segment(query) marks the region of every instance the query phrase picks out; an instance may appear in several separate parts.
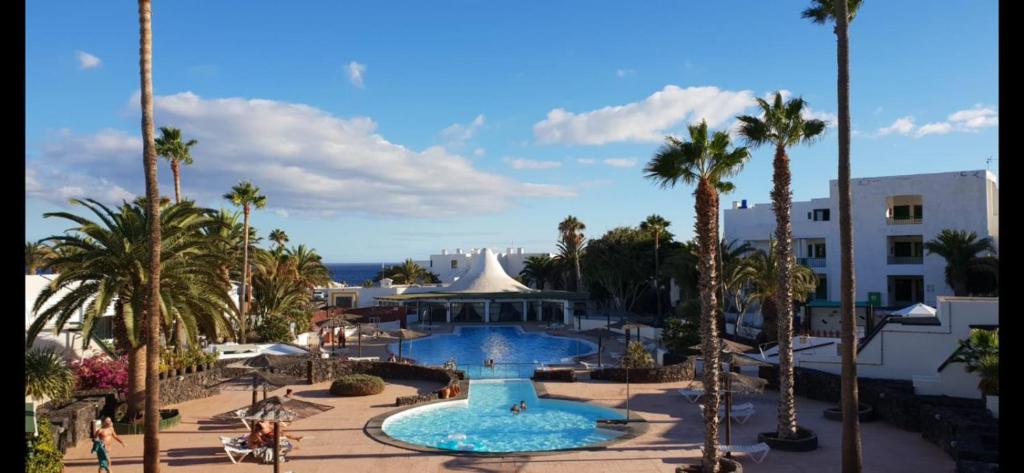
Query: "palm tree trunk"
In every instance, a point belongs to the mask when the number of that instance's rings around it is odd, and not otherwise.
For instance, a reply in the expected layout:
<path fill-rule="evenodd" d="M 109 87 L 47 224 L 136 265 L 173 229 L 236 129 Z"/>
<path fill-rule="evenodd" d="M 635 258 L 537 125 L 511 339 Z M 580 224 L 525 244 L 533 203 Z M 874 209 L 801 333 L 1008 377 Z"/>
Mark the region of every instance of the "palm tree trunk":
<path fill-rule="evenodd" d="M 778 271 L 777 291 L 775 304 L 778 316 L 777 325 L 778 335 L 780 389 L 778 415 L 778 438 L 795 438 L 797 426 L 795 408 L 792 335 L 793 331 L 792 256 L 792 235 L 790 215 L 791 199 L 789 159 L 783 146 L 777 146 L 773 165 L 774 169 L 773 176 L 774 186 L 771 193 L 777 224 L 776 230 L 777 250 L 776 254 Z"/>
<path fill-rule="evenodd" d="M 840 301 L 842 338 L 841 361 L 841 409 L 843 413 L 842 443 L 842 472 L 847 473 L 860 473 L 862 469 L 862 453 L 859 420 L 859 397 L 857 375 L 857 338 L 854 302 L 856 293 L 854 275 L 852 212 L 850 140 L 851 120 L 849 106 L 849 94 L 850 82 L 849 75 L 848 6 L 846 1 L 834 1 L 836 23 L 838 72 L 837 77 L 838 99 L 838 132 L 839 148 L 838 179 L 840 230 L 841 286 Z"/>
<path fill-rule="evenodd" d="M 144 343 L 136 347 L 130 347 L 128 351 L 128 379 L 127 404 L 127 413 L 128 419 L 133 420 L 145 411 L 146 391 L 146 371 L 147 347 Z"/>
<path fill-rule="evenodd" d="M 579 258 L 579 247 L 577 246 L 574 257 L 575 269 L 575 291 L 580 291 L 582 286 L 581 272 Z"/>
<path fill-rule="evenodd" d="M 178 160 L 172 159 L 170 163 L 173 176 L 174 180 L 175 188 L 176 203 L 181 203 L 180 178 L 180 164 Z"/>
<path fill-rule="evenodd" d="M 146 368 L 144 458 L 144 473 L 159 473 L 159 388 L 158 377 L 160 350 L 160 245 L 161 239 L 159 195 L 153 113 L 151 5 L 150 0 L 139 0 L 141 100 L 145 181 L 149 227 L 149 290 L 146 335 L 147 348 L 145 352 Z"/>
<path fill-rule="evenodd" d="M 248 205 L 244 205 L 243 246 L 243 263 L 242 292 L 239 298 L 240 313 L 239 324 L 241 332 L 240 337 L 240 343 L 246 343 L 248 326 L 246 317 L 248 301 L 248 294 L 250 290 L 248 286 L 249 282 L 248 248 L 249 234 L 248 230 L 249 224 L 250 209 Z"/>
<path fill-rule="evenodd" d="M 660 232 L 658 228 L 655 228 L 654 275 L 654 281 L 656 301 L 656 311 L 658 324 L 660 325 L 662 321 L 662 305 L 660 289 L 659 272 L 659 246 Z"/>
<path fill-rule="evenodd" d="M 715 316 L 717 312 L 716 287 L 717 277 L 715 259 L 718 243 L 718 193 L 707 180 L 700 180 L 697 191 L 696 208 L 699 251 L 699 288 L 701 304 L 701 317 L 702 351 L 704 359 L 703 382 L 705 390 L 704 405 L 705 442 L 702 462 L 704 473 L 714 473 L 718 472 L 718 412 L 720 399 L 719 384 L 719 337 Z"/>

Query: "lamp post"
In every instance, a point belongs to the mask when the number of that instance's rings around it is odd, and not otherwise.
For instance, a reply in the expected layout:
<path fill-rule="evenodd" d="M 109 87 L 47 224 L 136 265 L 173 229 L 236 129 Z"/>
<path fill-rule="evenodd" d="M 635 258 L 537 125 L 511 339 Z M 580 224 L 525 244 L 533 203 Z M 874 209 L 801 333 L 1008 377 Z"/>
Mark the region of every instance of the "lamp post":
<path fill-rule="evenodd" d="M 629 400 L 630 396 L 629 373 L 629 363 L 625 364 L 626 384 L 626 398 L 625 402 L 626 406 L 626 423 L 628 424 L 630 420 L 630 415 Z"/>

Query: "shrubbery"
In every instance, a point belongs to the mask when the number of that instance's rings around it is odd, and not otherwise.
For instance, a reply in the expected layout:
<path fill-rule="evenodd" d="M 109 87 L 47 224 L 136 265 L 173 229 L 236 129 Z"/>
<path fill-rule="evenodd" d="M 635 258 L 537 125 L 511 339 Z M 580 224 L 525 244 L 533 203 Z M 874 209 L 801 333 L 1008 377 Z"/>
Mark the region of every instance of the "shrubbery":
<path fill-rule="evenodd" d="M 37 419 L 38 432 L 36 437 L 30 441 L 26 452 L 25 469 L 26 473 L 60 473 L 63 469 L 62 458 L 63 456 L 57 447 L 56 440 L 53 435 L 48 417 L 43 416 Z"/>
<path fill-rule="evenodd" d="M 634 341 L 629 343 L 627 349 L 620 362 L 623 368 L 652 368 L 655 364 L 652 356 L 644 347 L 642 343 Z"/>
<path fill-rule="evenodd" d="M 377 394 L 384 390 L 385 384 L 382 378 L 376 376 L 361 374 L 354 374 L 340 377 L 331 384 L 330 393 L 337 396 L 363 396 Z"/>
<path fill-rule="evenodd" d="M 293 338 L 289 322 L 286 318 L 279 316 L 275 316 L 271 315 L 264 318 L 261 324 L 255 328 L 256 334 L 259 339 L 266 343 L 282 343 L 291 342 Z"/>
<path fill-rule="evenodd" d="M 72 363 L 72 369 L 77 380 L 77 389 L 114 388 L 120 396 L 124 396 L 128 387 L 127 356 L 115 360 L 105 355 L 98 355 L 77 361 Z"/>

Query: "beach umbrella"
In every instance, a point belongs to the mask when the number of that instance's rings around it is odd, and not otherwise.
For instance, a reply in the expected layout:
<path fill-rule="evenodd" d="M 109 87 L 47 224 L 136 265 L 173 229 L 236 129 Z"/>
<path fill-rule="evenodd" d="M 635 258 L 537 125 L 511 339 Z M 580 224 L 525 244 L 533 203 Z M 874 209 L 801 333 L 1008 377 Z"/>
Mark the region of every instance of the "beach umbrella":
<path fill-rule="evenodd" d="M 423 337 L 427 336 L 427 334 L 409 329 L 398 329 L 390 332 L 386 332 L 386 337 L 400 340 L 399 341 L 399 352 L 398 356 L 401 361 L 402 358 L 402 347 L 404 341 Z"/>
<path fill-rule="evenodd" d="M 280 397 L 275 396 L 270 398 L 265 399 L 252 408 L 244 419 L 250 420 L 255 422 L 260 421 L 268 421 L 274 423 L 274 443 L 273 447 L 274 461 L 274 473 L 280 473 L 280 422 L 291 422 L 298 418 L 298 415 L 290 409 L 284 406 L 284 403 Z"/>
<path fill-rule="evenodd" d="M 719 338 L 720 345 L 722 353 L 745 353 L 753 350 L 753 347 L 737 342 L 723 338 Z M 701 351 L 703 350 L 702 344 L 697 344 L 689 348 L 696 350 Z"/>
<path fill-rule="evenodd" d="M 922 303 L 917 303 L 915 304 L 904 308 L 891 313 L 891 315 L 909 317 L 919 317 L 936 316 L 936 309 Z"/>

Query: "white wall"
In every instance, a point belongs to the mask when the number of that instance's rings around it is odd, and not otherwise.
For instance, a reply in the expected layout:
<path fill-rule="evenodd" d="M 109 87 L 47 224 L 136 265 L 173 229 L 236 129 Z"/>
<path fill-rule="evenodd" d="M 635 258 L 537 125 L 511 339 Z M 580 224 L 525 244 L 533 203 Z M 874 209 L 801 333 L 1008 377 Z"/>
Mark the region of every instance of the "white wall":
<path fill-rule="evenodd" d="M 453 251 L 444 250 L 444 254 L 435 254 L 431 255 L 428 263 L 423 266 L 430 271 L 438 275 L 443 283 L 448 284 L 453 282 L 455 278 L 461 276 L 467 269 L 473 256 L 480 252 L 482 248 L 457 249 Z M 522 248 L 507 248 L 504 253 L 495 252 L 498 260 L 505 272 L 513 278 L 517 277 L 524 267 L 526 258 L 545 255 L 551 257 L 555 255 L 551 253 L 525 253 Z M 457 261 L 457 268 L 452 270 L 451 265 L 452 260 Z"/>
<path fill-rule="evenodd" d="M 992 237 L 998 243 L 997 207 L 993 200 L 998 198 L 998 184 L 994 174 L 984 170 L 958 172 L 852 179 L 853 211 L 857 300 L 867 300 L 869 292 L 880 292 L 883 306 L 889 305 L 888 275 L 924 276 L 924 303 L 934 306 L 938 296 L 953 295 L 952 289 L 945 284 L 945 260 L 937 255 L 924 255 L 923 264 L 888 264 L 888 236 L 920 235 L 926 243 L 944 229 L 975 231 L 979 237 Z M 839 289 L 838 182 L 830 181 L 830 197 L 793 203 L 792 220 L 794 240 L 823 237 L 827 246 L 825 267 L 811 268 L 817 273 L 826 275 L 828 282 L 828 299 L 838 300 Z M 746 209 L 732 208 L 723 211 L 725 239 L 732 240 L 764 242 L 774 233 L 775 223 L 770 204 L 756 204 Z M 923 208 L 923 219 L 921 224 L 888 224 L 886 218 L 887 198 L 898 195 L 920 195 Z M 815 221 L 807 219 L 807 213 L 818 208 L 830 208 L 830 221 Z M 795 257 L 805 257 L 806 241 L 794 241 Z"/>

